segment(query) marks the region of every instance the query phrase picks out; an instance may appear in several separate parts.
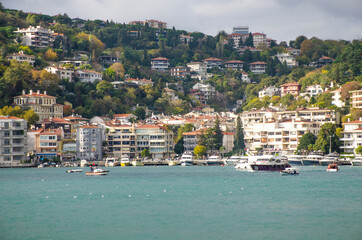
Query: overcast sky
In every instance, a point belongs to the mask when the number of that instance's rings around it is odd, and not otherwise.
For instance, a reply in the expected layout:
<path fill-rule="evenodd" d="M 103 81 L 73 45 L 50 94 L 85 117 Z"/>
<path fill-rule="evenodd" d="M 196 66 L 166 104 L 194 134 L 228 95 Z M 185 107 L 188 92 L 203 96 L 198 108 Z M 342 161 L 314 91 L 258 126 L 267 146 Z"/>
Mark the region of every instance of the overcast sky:
<path fill-rule="evenodd" d="M 215 36 L 221 29 L 231 34 L 233 26 L 248 25 L 251 32 L 263 32 L 270 38 L 275 39 L 279 42 L 293 40 L 300 35 L 304 35 L 309 38 L 315 36 L 322 39 L 343 39 L 347 40 L 360 39 L 362 35 L 362 0 L 357 0 L 2 0 L 3 6 L 8 8 L 51 15 L 67 13 L 69 17 L 74 18 L 112 20 L 119 23 L 127 23 L 134 20 L 156 19 L 167 23 L 168 28 L 174 27 L 179 30 L 185 30 L 190 32 L 197 31 Z"/>

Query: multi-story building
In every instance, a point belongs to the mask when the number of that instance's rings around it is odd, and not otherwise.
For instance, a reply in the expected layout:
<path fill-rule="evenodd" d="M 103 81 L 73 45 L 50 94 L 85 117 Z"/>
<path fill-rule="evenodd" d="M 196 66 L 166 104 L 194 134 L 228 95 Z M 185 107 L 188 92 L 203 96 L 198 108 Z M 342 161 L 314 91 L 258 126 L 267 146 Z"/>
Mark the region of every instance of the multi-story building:
<path fill-rule="evenodd" d="M 352 91 L 350 91 L 351 96 L 350 98 L 350 102 L 351 108 L 362 108 L 362 89 L 358 90 Z"/>
<path fill-rule="evenodd" d="M 170 72 L 171 76 L 181 78 L 185 78 L 190 75 L 190 67 L 178 66 L 176 67 L 170 68 Z"/>
<path fill-rule="evenodd" d="M 301 88 L 301 85 L 299 83 L 295 82 L 291 83 L 282 84 L 280 87 L 281 87 L 281 96 L 283 96 L 289 93 L 293 95 L 294 96 L 298 96 L 300 92 Z"/>
<path fill-rule="evenodd" d="M 210 97 L 215 96 L 216 92 L 215 88 L 208 84 L 207 84 L 198 83 L 193 86 L 194 91 L 195 90 L 197 90 L 199 91 L 205 95 L 205 99 L 208 100 Z"/>
<path fill-rule="evenodd" d="M 311 85 L 306 87 L 304 92 L 310 96 L 316 96 L 321 93 L 325 91 L 324 90 L 319 84 L 314 84 L 316 85 Z"/>
<path fill-rule="evenodd" d="M 340 108 L 344 107 L 345 106 L 345 102 L 341 100 L 341 88 L 334 90 L 330 92 L 332 95 L 332 104 Z"/>
<path fill-rule="evenodd" d="M 102 73 L 97 72 L 92 70 L 78 70 L 75 72 L 75 76 L 82 82 L 86 82 L 95 83 L 93 82 L 97 80 L 100 81 L 102 80 Z"/>
<path fill-rule="evenodd" d="M 55 74 L 61 79 L 68 79 L 71 83 L 74 79 L 74 70 L 69 69 L 61 67 L 51 66 L 47 67 L 46 66 L 45 70 L 51 73 Z"/>
<path fill-rule="evenodd" d="M 78 59 L 68 59 L 58 62 L 62 65 L 67 64 L 71 64 L 75 67 L 79 67 L 84 65 L 88 65 L 89 63 L 89 61 Z"/>
<path fill-rule="evenodd" d="M 267 47 L 267 45 L 266 34 L 262 33 L 254 33 L 252 34 L 253 36 L 253 43 L 254 47 L 259 48 Z"/>
<path fill-rule="evenodd" d="M 131 25 L 146 25 L 146 22 L 148 26 L 152 28 L 156 28 L 159 29 L 163 28 L 167 28 L 167 24 L 166 22 L 162 22 L 157 20 L 149 19 L 151 20 L 139 21 L 132 21 L 128 23 Z"/>
<path fill-rule="evenodd" d="M 14 32 L 17 33 L 21 36 L 22 40 L 22 44 L 28 46 L 43 49 L 41 48 L 45 48 L 52 47 L 55 37 L 54 31 L 47 29 L 44 28 L 40 26 L 35 27 L 31 26 L 31 27 L 24 29 L 18 29 L 18 30 Z"/>
<path fill-rule="evenodd" d="M 262 151 L 275 151 L 292 153 L 297 150 L 297 147 L 303 135 L 308 132 L 318 135 L 320 128 L 320 123 L 306 120 L 296 119 L 269 121 L 265 121 L 265 118 L 264 121 L 245 126 L 244 127 L 244 133 L 245 147 L 250 151 L 264 150 Z"/>
<path fill-rule="evenodd" d="M 78 159 L 93 160 L 101 160 L 103 156 L 102 151 L 103 129 L 98 127 L 89 125 L 84 125 L 86 126 L 82 126 L 77 129 L 76 146 L 77 146 L 76 151 L 76 155 Z"/>
<path fill-rule="evenodd" d="M 173 150 L 173 132 L 166 129 L 166 127 L 154 125 L 145 125 L 147 124 L 136 127 L 135 129 L 137 144 L 137 151 L 140 157 L 141 152 L 145 149 L 148 148 L 153 159 L 165 159 L 171 157 Z"/>
<path fill-rule="evenodd" d="M 299 49 L 292 48 L 288 48 L 287 51 L 291 54 L 295 56 L 299 56 L 301 52 L 301 50 Z"/>
<path fill-rule="evenodd" d="M 247 26 L 235 26 L 234 28 L 233 26 L 233 31 L 231 32 L 238 34 L 244 35 L 248 35 L 249 33 L 249 27 Z"/>
<path fill-rule="evenodd" d="M 25 94 L 25 91 L 23 91 L 23 95 L 18 96 L 14 97 L 14 103 L 19 106 L 22 107 L 28 107 L 34 110 L 34 111 L 39 117 L 39 121 L 42 121 L 47 118 L 55 117 L 62 118 L 63 116 L 63 105 L 59 104 L 56 103 L 56 97 L 51 96 L 47 95 L 46 91 L 44 91 L 44 94 L 41 94 L 39 90 L 36 92 L 32 92 L 34 91 L 30 90 L 29 94 Z"/>
<path fill-rule="evenodd" d="M 214 67 L 218 67 L 218 69 L 221 65 L 222 61 L 221 59 L 210 57 L 212 58 L 204 59 L 203 61 L 207 66 L 208 69 L 210 69 Z"/>
<path fill-rule="evenodd" d="M 27 121 L 16 117 L 8 116 L 0 116 L 0 166 L 14 166 L 20 164 L 21 161 L 27 160 Z"/>
<path fill-rule="evenodd" d="M 280 89 L 276 87 L 272 86 L 268 86 L 270 87 L 266 87 L 260 91 L 259 91 L 258 95 L 259 93 L 259 98 L 261 98 L 261 99 L 265 97 L 266 96 L 272 97 L 275 96 L 280 96 Z"/>
<path fill-rule="evenodd" d="M 41 160 L 45 158 L 53 158 L 61 155 L 61 148 L 60 143 L 63 139 L 64 133 L 63 135 L 63 131 L 60 127 L 60 129 L 52 129 L 35 134 L 35 145 L 37 158 Z"/>
<path fill-rule="evenodd" d="M 244 62 L 239 60 L 230 60 L 232 61 L 228 61 L 225 63 L 225 67 L 232 70 L 236 71 L 244 69 L 243 68 L 243 66 Z"/>
<path fill-rule="evenodd" d="M 280 53 L 276 55 L 276 56 L 281 63 L 284 63 L 285 62 L 289 68 L 296 67 L 298 67 L 298 62 L 296 60 L 295 56 L 290 54 L 291 53 Z"/>
<path fill-rule="evenodd" d="M 170 60 L 166 58 L 162 57 L 157 57 L 159 58 L 153 58 L 151 61 L 151 69 L 162 71 L 166 71 L 168 68 L 170 64 Z"/>
<path fill-rule="evenodd" d="M 28 55 L 23 53 L 23 51 L 18 52 L 20 53 L 15 53 L 7 55 L 6 59 L 10 61 L 12 60 L 16 60 L 20 62 L 26 62 L 33 66 L 34 66 L 35 60 L 35 56 Z"/>
<path fill-rule="evenodd" d="M 108 156 L 116 158 L 120 158 L 124 156 L 131 158 L 135 158 L 137 155 L 136 136 L 135 131 L 135 127 L 130 125 L 108 125 L 108 131 L 106 134 L 106 152 Z"/>
<path fill-rule="evenodd" d="M 50 129 L 57 129 L 61 128 L 63 131 L 63 135 L 64 139 L 71 139 L 76 137 L 73 135 L 72 135 L 74 127 L 71 125 L 75 125 L 72 122 L 64 119 L 55 117 L 50 117 L 52 118 L 47 118 L 42 121 L 39 121 L 39 122 L 35 124 L 35 127 L 39 129 L 39 128 Z"/>
<path fill-rule="evenodd" d="M 114 114 L 113 116 L 114 120 L 121 122 L 122 124 L 125 123 L 131 123 L 132 118 L 133 119 L 137 119 L 137 116 L 133 114 Z"/>
<path fill-rule="evenodd" d="M 342 123 L 343 129 L 344 130 L 340 133 L 342 134 L 342 138 L 340 138 L 341 144 L 340 148 L 343 152 L 351 154 L 355 153 L 355 149 L 359 146 L 362 145 L 362 119 L 357 120 L 345 122 L 346 123 Z"/>
<path fill-rule="evenodd" d="M 242 81 L 245 82 L 250 83 L 251 81 L 249 77 L 249 76 L 250 75 L 245 72 L 243 72 L 241 78 Z"/>
<path fill-rule="evenodd" d="M 334 59 L 332 58 L 323 56 L 323 57 L 320 58 L 316 61 L 311 63 L 310 66 L 317 68 L 319 68 L 329 64 L 333 63 Z"/>
<path fill-rule="evenodd" d="M 233 48 L 236 49 L 240 47 L 240 42 L 245 42 L 246 38 L 249 37 L 249 34 L 241 34 L 237 33 L 233 33 L 229 35 L 228 34 L 229 39 L 232 39 L 233 41 Z"/>
<path fill-rule="evenodd" d="M 258 62 L 254 62 L 249 64 L 250 66 L 250 71 L 256 74 L 260 74 L 265 73 L 266 69 L 266 65 L 268 65 L 264 62 L 260 62 L 260 61 Z"/>
<path fill-rule="evenodd" d="M 191 68 L 190 69 L 190 74 L 192 74 L 192 77 L 195 76 L 195 72 L 198 79 L 202 81 L 207 79 L 207 65 L 205 63 L 199 62 L 190 62 L 192 63 L 187 63 L 187 67 Z"/>

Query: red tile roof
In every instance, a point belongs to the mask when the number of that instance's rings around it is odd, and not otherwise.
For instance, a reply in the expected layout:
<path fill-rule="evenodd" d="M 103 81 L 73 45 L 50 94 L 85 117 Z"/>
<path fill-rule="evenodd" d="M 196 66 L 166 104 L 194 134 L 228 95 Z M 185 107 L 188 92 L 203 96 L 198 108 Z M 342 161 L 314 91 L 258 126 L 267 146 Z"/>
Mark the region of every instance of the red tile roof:
<path fill-rule="evenodd" d="M 266 65 L 266 63 L 264 62 L 259 61 L 255 62 L 249 64 L 251 65 L 255 65 L 260 64 L 258 65 L 262 64 Z"/>
<path fill-rule="evenodd" d="M 0 119 L 4 119 L 2 120 L 6 119 L 10 119 L 17 120 L 22 119 L 17 117 L 11 116 L 0 116 Z"/>
<path fill-rule="evenodd" d="M 169 59 L 162 57 L 158 57 L 156 58 L 151 59 L 154 60 L 158 60 L 169 61 Z"/>

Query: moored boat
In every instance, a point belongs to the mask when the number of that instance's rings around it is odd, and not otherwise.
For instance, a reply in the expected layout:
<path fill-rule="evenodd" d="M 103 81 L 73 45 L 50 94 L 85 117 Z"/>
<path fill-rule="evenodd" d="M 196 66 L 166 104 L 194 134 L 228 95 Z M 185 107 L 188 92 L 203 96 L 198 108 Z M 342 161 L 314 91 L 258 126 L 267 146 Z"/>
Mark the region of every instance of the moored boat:
<path fill-rule="evenodd" d="M 250 164 L 251 168 L 255 171 L 277 171 L 286 170 L 284 169 L 290 167 L 290 165 L 288 162 L 286 157 L 284 157 L 273 155 L 261 155 L 263 156 L 258 156 L 256 157 L 254 162 Z"/>
<path fill-rule="evenodd" d="M 324 158 L 319 161 L 321 166 L 326 166 L 333 163 L 338 162 L 339 158 L 339 154 L 335 152 L 331 153 L 325 156 Z"/>
<path fill-rule="evenodd" d="M 325 156 L 314 154 L 309 154 L 311 155 L 307 155 L 306 157 L 302 159 L 302 163 L 304 166 L 311 165 L 320 165 L 320 159 L 321 161 L 324 157 Z"/>
<path fill-rule="evenodd" d="M 176 166 L 177 164 L 178 163 L 174 160 L 169 160 L 168 163 L 169 166 Z"/>
<path fill-rule="evenodd" d="M 300 172 L 296 169 L 292 167 L 287 167 L 289 168 L 285 168 L 285 169 L 280 171 L 280 174 L 283 175 L 298 175 L 299 173 Z"/>
<path fill-rule="evenodd" d="M 247 156 L 242 156 L 234 155 L 236 156 L 231 156 L 231 157 L 226 159 L 225 161 L 224 159 L 224 163 L 225 165 L 236 166 L 236 164 L 240 163 L 241 161 L 246 160 L 247 162 L 248 158 Z"/>
<path fill-rule="evenodd" d="M 206 164 L 209 166 L 219 166 L 223 164 L 223 162 L 220 156 L 214 155 L 212 156 L 211 156 L 206 160 Z"/>
<path fill-rule="evenodd" d="M 289 155 L 287 156 L 286 156 L 288 160 L 289 164 L 294 165 L 302 165 L 302 160 L 306 157 L 302 155 Z"/>
<path fill-rule="evenodd" d="M 331 163 L 333 164 L 329 164 L 326 170 L 328 172 L 335 172 L 339 171 L 339 167 L 337 163 Z"/>
<path fill-rule="evenodd" d="M 351 165 L 354 166 L 362 166 L 362 157 L 360 156 L 356 157 L 354 159 L 350 160 Z"/>
<path fill-rule="evenodd" d="M 243 157 L 243 158 L 239 160 L 239 162 L 235 164 L 234 168 L 238 170 L 247 171 L 253 171 L 249 162 L 248 157 Z"/>
<path fill-rule="evenodd" d="M 136 159 L 131 162 L 132 166 L 144 166 L 144 164 L 140 159 Z"/>
<path fill-rule="evenodd" d="M 180 160 L 181 166 L 192 166 L 193 164 L 193 157 L 191 153 L 185 153 L 181 156 Z"/>
<path fill-rule="evenodd" d="M 131 166 L 130 165 L 130 161 L 128 157 L 122 157 L 120 163 L 121 167 Z"/>

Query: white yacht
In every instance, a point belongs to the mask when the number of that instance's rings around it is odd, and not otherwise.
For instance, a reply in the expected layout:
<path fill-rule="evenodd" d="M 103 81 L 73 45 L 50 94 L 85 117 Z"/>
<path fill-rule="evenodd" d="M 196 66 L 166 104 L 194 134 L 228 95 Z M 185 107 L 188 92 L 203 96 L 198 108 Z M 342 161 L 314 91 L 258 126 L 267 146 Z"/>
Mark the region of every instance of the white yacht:
<path fill-rule="evenodd" d="M 112 157 L 107 157 L 106 159 L 105 166 L 107 167 L 111 167 L 115 166 L 115 159 Z"/>
<path fill-rule="evenodd" d="M 307 156 L 299 155 L 289 155 L 287 156 L 286 156 L 288 160 L 288 162 L 292 165 L 302 165 L 302 161 L 304 157 L 305 158 Z"/>
<path fill-rule="evenodd" d="M 193 157 L 191 153 L 185 153 L 181 156 L 180 160 L 181 166 L 192 166 L 193 164 Z"/>
<path fill-rule="evenodd" d="M 206 161 L 206 164 L 209 166 L 222 165 L 223 163 L 223 162 L 220 156 L 216 155 L 212 155 L 214 156 L 210 156 Z"/>
<path fill-rule="evenodd" d="M 248 157 L 243 157 L 235 164 L 234 168 L 238 170 L 247 171 L 253 171 L 253 169 L 252 169 L 250 164 L 249 161 Z"/>
<path fill-rule="evenodd" d="M 362 156 L 358 156 L 354 158 L 355 159 L 350 160 L 352 166 L 362 166 Z"/>
<path fill-rule="evenodd" d="M 324 158 L 324 156 L 315 154 L 309 154 L 311 155 L 307 155 L 303 160 L 302 158 L 302 164 L 305 165 L 318 165 L 320 164 L 320 160 L 323 160 Z"/>
<path fill-rule="evenodd" d="M 245 160 L 248 161 L 248 157 L 246 156 L 240 156 L 234 155 L 236 156 L 232 156 L 224 161 L 224 164 L 227 165 L 235 166 L 237 164 L 242 161 L 244 162 Z"/>

